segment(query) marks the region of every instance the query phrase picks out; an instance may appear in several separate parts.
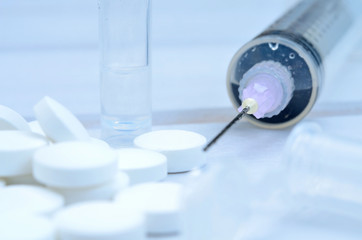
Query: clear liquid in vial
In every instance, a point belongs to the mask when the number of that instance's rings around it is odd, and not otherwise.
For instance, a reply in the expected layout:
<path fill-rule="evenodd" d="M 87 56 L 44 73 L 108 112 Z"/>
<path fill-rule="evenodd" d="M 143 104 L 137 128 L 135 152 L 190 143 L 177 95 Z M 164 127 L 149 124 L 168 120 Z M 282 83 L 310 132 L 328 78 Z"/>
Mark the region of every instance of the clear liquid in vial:
<path fill-rule="evenodd" d="M 127 146 L 131 144 L 134 137 L 151 129 L 151 90 L 150 67 L 145 67 L 123 68 L 106 68 L 101 71 L 101 89 L 100 93 L 101 101 L 101 114 L 102 138 L 106 140 L 111 146 Z"/>

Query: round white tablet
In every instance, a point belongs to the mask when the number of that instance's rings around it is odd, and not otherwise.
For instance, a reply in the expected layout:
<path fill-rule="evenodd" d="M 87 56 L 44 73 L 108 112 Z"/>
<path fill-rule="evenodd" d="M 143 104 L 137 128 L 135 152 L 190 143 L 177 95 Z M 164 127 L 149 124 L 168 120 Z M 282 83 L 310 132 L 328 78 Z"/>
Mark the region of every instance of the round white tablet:
<path fill-rule="evenodd" d="M 41 127 L 46 134 L 49 138 L 56 142 L 77 140 L 84 141 L 89 140 L 89 135 L 87 131 L 79 120 L 66 108 L 58 102 L 53 99 L 49 97 L 45 97 L 34 106 L 35 115 Z"/>
<path fill-rule="evenodd" d="M 15 130 L 26 131 L 30 131 L 30 128 L 26 120 L 19 114 L 13 110 L 5 106 L 1 105 L 0 106 L 0 130 Z"/>
<path fill-rule="evenodd" d="M 61 195 L 43 187 L 27 185 L 12 185 L 0 189 L 0 213 L 10 212 L 13 213 L 20 213 L 41 214 L 46 216 L 50 216 L 64 205 L 64 199 Z"/>
<path fill-rule="evenodd" d="M 30 174 L 32 170 L 31 165 L 31 160 L 34 152 L 39 148 L 47 145 L 48 143 L 47 139 L 37 134 L 27 131 L 5 130 L 0 132 L 0 177 L 16 176 Z"/>
<path fill-rule="evenodd" d="M 59 240 L 129 240 L 145 240 L 144 223 L 144 216 L 138 211 L 129 210 L 118 206 L 109 202 L 96 201 L 94 202 L 90 202 L 74 204 L 60 211 L 55 218 L 55 222 L 59 235 Z"/>
<path fill-rule="evenodd" d="M 180 130 L 160 130 L 146 133 L 135 138 L 134 142 L 137 147 L 160 152 L 164 154 L 167 158 L 168 163 L 168 172 L 171 173 L 184 172 L 192 170 L 194 168 L 199 167 L 205 164 L 206 160 L 202 148 L 206 142 L 206 138 L 200 134 L 188 131 Z"/>
<path fill-rule="evenodd" d="M 28 123 L 32 132 L 37 133 L 43 136 L 47 137 L 45 133 L 41 127 L 38 121 L 32 121 Z M 92 142 L 100 144 L 104 146 L 108 146 L 109 147 L 108 143 L 100 139 L 91 137 L 90 138 L 89 140 Z"/>
<path fill-rule="evenodd" d="M 64 196 L 66 204 L 71 204 L 79 202 L 98 200 L 111 200 L 119 192 L 125 189 L 129 184 L 129 178 L 127 174 L 122 172 L 118 172 L 115 177 L 111 180 L 103 184 L 92 187 L 76 188 L 71 189 L 63 188 L 49 188 L 52 190 L 59 193 Z"/>
<path fill-rule="evenodd" d="M 90 140 L 91 142 L 102 145 L 108 147 L 110 147 L 108 143 L 100 139 L 91 137 Z"/>
<path fill-rule="evenodd" d="M 108 147 L 88 141 L 89 142 L 67 142 L 59 143 L 40 149 L 35 152 L 33 162 L 33 175 L 36 180 L 48 186 L 63 188 L 74 188 L 94 186 L 105 183 L 113 178 L 117 172 L 117 155 L 115 151 Z"/>
<path fill-rule="evenodd" d="M 167 175 L 167 160 L 165 156 L 157 152 L 140 149 L 132 148 L 124 148 L 116 150 L 118 154 L 118 166 L 120 170 L 126 172 L 130 178 L 130 183 L 133 184 L 163 180 Z"/>
<path fill-rule="evenodd" d="M 29 175 L 23 175 L 10 177 L 6 177 L 6 181 L 8 185 L 14 185 L 18 184 L 25 185 L 42 185 L 41 183 L 37 182 L 31 174 L 27 174 Z"/>
<path fill-rule="evenodd" d="M 6 186 L 6 183 L 4 179 L 0 179 L 0 188 Z"/>
<path fill-rule="evenodd" d="M 43 217 L 34 215 L 18 214 L 11 213 L 5 214 L 1 213 L 0 216 L 0 239 L 5 240 L 55 240 L 56 236 L 55 229 L 51 221 Z"/>
<path fill-rule="evenodd" d="M 147 232 L 150 234 L 179 234 L 182 230 L 182 220 L 181 213 L 182 209 L 181 202 L 182 185 L 175 183 L 146 183 L 144 184 L 140 184 L 127 189 L 120 193 L 115 198 L 115 202 L 123 207 L 140 209 L 146 213 L 146 220 Z"/>

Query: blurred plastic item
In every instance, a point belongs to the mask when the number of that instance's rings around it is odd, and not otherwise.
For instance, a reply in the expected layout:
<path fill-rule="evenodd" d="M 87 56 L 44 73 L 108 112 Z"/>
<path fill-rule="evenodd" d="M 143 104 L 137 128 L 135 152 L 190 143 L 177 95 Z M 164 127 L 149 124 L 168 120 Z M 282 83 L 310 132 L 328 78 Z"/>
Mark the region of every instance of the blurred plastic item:
<path fill-rule="evenodd" d="M 227 159 L 221 164 L 211 164 L 206 167 L 199 170 L 193 170 L 188 176 L 188 183 L 185 188 L 185 219 L 186 239 L 191 240 L 207 239 L 209 240 L 232 239 L 246 239 L 257 236 L 264 236 L 279 223 L 279 219 L 286 214 L 286 210 L 288 210 L 288 201 L 285 187 L 285 180 L 280 173 L 269 167 L 269 174 L 261 173 L 260 168 L 251 164 L 247 164 L 239 158 L 234 159 Z"/>
<path fill-rule="evenodd" d="M 334 134 L 315 123 L 301 123 L 292 132 L 287 141 L 284 156 L 288 174 L 288 186 L 293 197 L 295 205 L 304 208 L 315 218 L 320 212 L 319 216 L 323 216 L 327 213 L 350 218 L 362 221 L 362 193 L 361 189 L 362 171 L 362 139 L 360 140 L 346 136 Z"/>

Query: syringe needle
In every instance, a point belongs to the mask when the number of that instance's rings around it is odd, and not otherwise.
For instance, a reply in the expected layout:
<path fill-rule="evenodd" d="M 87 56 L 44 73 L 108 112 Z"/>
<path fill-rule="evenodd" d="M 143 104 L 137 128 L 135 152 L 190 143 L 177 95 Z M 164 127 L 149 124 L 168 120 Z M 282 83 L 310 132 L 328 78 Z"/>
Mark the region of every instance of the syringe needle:
<path fill-rule="evenodd" d="M 248 112 L 250 109 L 250 107 L 249 106 L 245 106 L 247 107 L 243 108 L 241 112 L 230 122 L 221 130 L 219 134 L 210 141 L 202 150 L 206 152 L 222 135 L 232 126 L 232 125 L 242 118 L 244 114 Z"/>

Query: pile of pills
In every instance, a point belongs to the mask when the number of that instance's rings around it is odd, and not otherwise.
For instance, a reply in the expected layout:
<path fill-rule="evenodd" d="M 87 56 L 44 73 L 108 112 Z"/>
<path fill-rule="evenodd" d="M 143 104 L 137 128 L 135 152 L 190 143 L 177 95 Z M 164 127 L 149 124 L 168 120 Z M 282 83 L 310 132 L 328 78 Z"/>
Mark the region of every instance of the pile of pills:
<path fill-rule="evenodd" d="M 0 105 L 0 239 L 13 240 L 17 239 L 28 240 L 108 240 L 181 239 L 184 233 L 182 214 L 184 207 L 182 203 L 183 186 L 177 183 L 159 182 L 166 178 L 168 173 L 186 172 L 204 165 L 206 160 L 201 150 L 206 141 L 204 137 L 196 133 L 178 130 L 166 130 L 150 132 L 136 138 L 134 142 L 136 148 L 111 149 L 105 141 L 91 137 L 78 119 L 63 105 L 51 98 L 45 97 L 33 107 L 37 120 L 28 123 L 23 117 L 11 109 Z"/>

